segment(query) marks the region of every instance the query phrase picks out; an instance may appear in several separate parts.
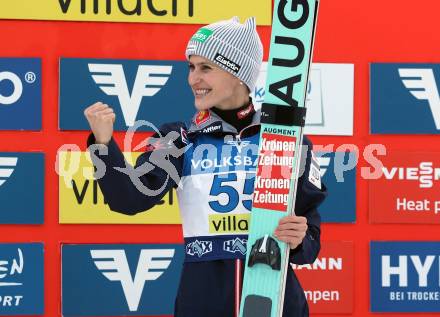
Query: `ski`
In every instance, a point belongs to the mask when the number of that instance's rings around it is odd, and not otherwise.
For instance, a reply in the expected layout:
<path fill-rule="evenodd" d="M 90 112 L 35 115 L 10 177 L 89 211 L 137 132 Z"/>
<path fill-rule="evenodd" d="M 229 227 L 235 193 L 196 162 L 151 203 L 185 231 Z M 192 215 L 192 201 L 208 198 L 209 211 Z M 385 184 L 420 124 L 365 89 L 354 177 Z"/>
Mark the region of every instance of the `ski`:
<path fill-rule="evenodd" d="M 301 149 L 305 119 L 305 107 L 306 91 L 312 54 L 319 2 L 319 0 L 274 0 L 274 7 L 271 40 L 264 102 L 262 106 L 260 140 L 258 161 L 248 241 L 240 309 L 240 317 L 282 317 L 285 285 L 290 250 L 286 243 L 279 241 L 272 235 L 282 217 L 294 214 L 297 184 L 301 157 Z"/>

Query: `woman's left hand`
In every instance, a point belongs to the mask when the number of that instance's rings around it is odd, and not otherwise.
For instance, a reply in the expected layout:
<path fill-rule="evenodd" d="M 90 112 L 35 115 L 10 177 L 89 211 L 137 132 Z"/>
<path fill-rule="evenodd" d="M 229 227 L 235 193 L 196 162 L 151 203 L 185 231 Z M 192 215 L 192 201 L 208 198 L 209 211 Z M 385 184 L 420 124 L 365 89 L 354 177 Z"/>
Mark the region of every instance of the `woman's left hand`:
<path fill-rule="evenodd" d="M 274 236 L 278 239 L 289 244 L 290 248 L 294 249 L 299 246 L 302 242 L 305 236 L 307 229 L 308 229 L 307 220 L 305 217 L 297 216 L 287 216 L 280 219 L 279 224 L 274 232 Z"/>

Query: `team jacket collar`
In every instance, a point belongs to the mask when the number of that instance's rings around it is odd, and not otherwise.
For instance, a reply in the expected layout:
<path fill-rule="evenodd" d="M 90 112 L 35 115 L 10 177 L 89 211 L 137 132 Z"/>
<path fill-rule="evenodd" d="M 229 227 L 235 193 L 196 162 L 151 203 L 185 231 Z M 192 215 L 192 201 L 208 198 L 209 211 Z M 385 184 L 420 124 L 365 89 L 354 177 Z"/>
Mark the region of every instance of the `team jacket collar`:
<path fill-rule="evenodd" d="M 221 118 L 214 112 L 210 110 L 203 110 L 197 112 L 194 117 L 188 130 L 188 133 L 200 133 L 205 134 L 224 133 L 228 133 L 237 134 L 240 132 L 237 129 Z M 250 125 L 259 125 L 260 121 L 261 111 L 257 110 L 253 116 L 252 121 Z"/>

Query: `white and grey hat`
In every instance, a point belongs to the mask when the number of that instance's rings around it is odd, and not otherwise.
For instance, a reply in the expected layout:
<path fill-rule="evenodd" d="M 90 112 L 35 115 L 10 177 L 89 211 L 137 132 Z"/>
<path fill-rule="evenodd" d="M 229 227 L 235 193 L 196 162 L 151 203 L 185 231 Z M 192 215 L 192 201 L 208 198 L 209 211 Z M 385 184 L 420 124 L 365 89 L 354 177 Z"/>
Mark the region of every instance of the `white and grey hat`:
<path fill-rule="evenodd" d="M 229 20 L 220 21 L 200 28 L 192 37 L 189 42 L 186 49 L 186 58 L 189 60 L 190 55 L 197 55 L 208 59 L 230 73 L 237 77 L 247 85 L 252 93 L 259 74 L 263 56 L 263 47 L 256 29 L 256 21 L 254 17 L 248 18 L 242 25 L 238 17 L 234 17 Z"/>

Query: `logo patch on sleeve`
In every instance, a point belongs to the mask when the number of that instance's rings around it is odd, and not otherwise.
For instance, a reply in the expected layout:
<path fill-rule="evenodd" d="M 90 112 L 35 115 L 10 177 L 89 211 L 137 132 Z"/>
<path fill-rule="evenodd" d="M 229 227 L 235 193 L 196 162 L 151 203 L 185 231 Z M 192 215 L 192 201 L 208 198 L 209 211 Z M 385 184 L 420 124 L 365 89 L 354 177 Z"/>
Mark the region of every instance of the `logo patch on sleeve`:
<path fill-rule="evenodd" d="M 313 151 L 311 151 L 312 156 L 311 157 L 311 162 L 310 166 L 309 177 L 308 179 L 310 183 L 311 183 L 318 188 L 321 189 L 321 180 L 320 167 L 316 157 Z"/>

